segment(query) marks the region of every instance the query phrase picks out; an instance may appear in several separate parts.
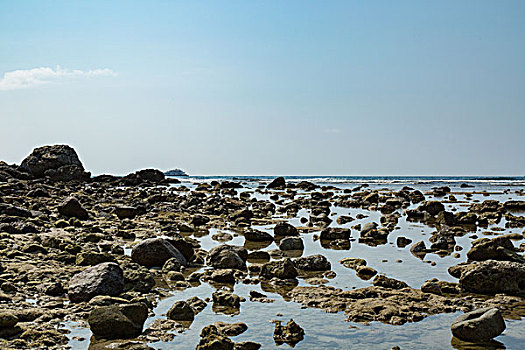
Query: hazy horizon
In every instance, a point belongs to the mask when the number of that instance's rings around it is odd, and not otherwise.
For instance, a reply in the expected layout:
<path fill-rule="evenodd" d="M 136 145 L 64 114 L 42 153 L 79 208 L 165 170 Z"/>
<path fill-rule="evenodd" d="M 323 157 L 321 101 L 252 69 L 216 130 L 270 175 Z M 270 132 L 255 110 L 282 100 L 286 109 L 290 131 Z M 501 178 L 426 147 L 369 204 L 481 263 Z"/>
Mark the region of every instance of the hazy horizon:
<path fill-rule="evenodd" d="M 141 168 L 182 169 L 192 175 L 321 176 L 523 176 L 525 172 L 525 64 L 524 1 L 449 1 L 431 2 L 414 0 L 394 2 L 335 1 L 324 3 L 314 1 L 260 2 L 174 2 L 157 1 L 134 3 L 123 1 L 17 1 L 0 3 L 0 128 L 0 160 L 19 164 L 36 146 L 66 143 L 75 148 L 88 172 L 123 175 Z"/>

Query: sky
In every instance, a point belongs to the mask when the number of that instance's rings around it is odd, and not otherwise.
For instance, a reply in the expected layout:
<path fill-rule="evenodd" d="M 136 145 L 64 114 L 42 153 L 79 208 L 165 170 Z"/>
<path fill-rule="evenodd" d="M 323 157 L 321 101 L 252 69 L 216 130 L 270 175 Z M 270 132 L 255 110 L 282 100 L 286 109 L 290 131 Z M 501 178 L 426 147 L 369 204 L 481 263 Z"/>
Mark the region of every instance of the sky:
<path fill-rule="evenodd" d="M 525 175 L 525 0 L 410 1 L 276 1 L 0 1 L 0 160 L 19 164 L 36 146 L 65 143 L 75 147 L 86 169 L 95 174 L 107 173 L 119 175 L 150 167 L 166 170 L 179 167 L 194 175 Z"/>

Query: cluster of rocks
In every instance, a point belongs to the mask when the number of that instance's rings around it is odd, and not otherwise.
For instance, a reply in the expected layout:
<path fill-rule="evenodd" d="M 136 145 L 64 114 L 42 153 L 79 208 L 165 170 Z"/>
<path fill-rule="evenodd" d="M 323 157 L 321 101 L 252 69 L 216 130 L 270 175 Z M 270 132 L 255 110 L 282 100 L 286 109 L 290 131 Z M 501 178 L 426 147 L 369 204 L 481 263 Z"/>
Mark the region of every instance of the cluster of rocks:
<path fill-rule="evenodd" d="M 369 190 L 365 185 L 342 191 L 334 187 L 321 187 L 306 181 L 291 183 L 280 177 L 256 190 L 270 194 L 270 199 L 257 199 L 238 182 L 228 181 L 204 183 L 191 191 L 184 186 L 169 187 L 178 180 L 167 179 L 161 171 L 147 168 L 122 177 L 107 175 L 91 177 L 72 148 L 65 145 L 37 147 L 19 166 L 0 163 L 0 348 L 63 348 L 68 342 L 67 331 L 60 326 L 64 320 L 86 321 L 93 334 L 92 343 L 111 344 L 115 340 L 132 339 L 131 348 L 149 348 L 143 343 L 172 340 L 172 329 L 185 330 L 209 303 L 216 313 L 239 315 L 244 298 L 231 291 L 235 283 L 260 284 L 263 291 L 274 292 L 309 307 L 345 312 L 349 321 L 363 323 L 377 321 L 395 325 L 417 321 L 437 313 L 475 310 L 456 321 L 452 327 L 454 336 L 467 341 L 482 341 L 499 335 L 505 328 L 503 318 L 511 307 L 525 304 L 525 261 L 521 250 L 514 247 L 510 235 L 473 240 L 467 262 L 450 268 L 450 274 L 458 279 L 458 284 L 431 279 L 418 289 L 379 273 L 360 258 L 345 258 L 339 263 L 355 271 L 357 276 L 372 283 L 369 287 L 352 290 L 343 290 L 324 285 L 335 276 L 330 260 L 322 254 L 305 255 L 305 233 L 312 232 L 322 248 L 348 251 L 353 241 L 373 246 L 386 244 L 401 217 L 418 221 L 435 228 L 428 249 L 424 241 L 414 243 L 407 237 L 397 237 L 397 246 L 419 256 L 430 253 L 451 254 L 457 250 L 456 237 L 504 219 L 507 227 L 524 227 L 525 219 L 515 213 L 525 208 L 523 201 L 501 202 L 490 200 L 472 204 L 466 212 L 446 211 L 442 202 L 427 199 L 422 192 L 408 187 L 396 192 Z M 197 349 L 258 349 L 260 345 L 251 341 L 236 343 L 229 338 L 245 332 L 248 325 L 214 323 L 201 329 L 201 339 L 195 341 Z M 180 290 L 194 287 L 207 282 L 217 289 L 204 300 L 195 297 L 174 302 L 165 316 L 144 330 L 145 319 L 151 317 L 159 299 L 167 296 L 166 290 Z M 336 226 L 331 217 L 334 206 L 346 208 L 361 208 L 382 213 L 379 221 L 347 226 L 360 217 L 339 216 Z M 291 319 L 286 325 L 275 322 L 274 342 L 293 345 L 303 339 L 305 331 Z M 211 227 L 219 232 L 212 238 L 222 242 L 232 240 L 232 234 L 220 231 L 225 230 L 244 237 L 244 247 L 221 242 L 207 251 L 200 246 L 199 238 L 208 234 Z M 309 213 L 297 227 L 282 219 L 296 216 L 303 208 Z M 250 301 L 264 303 L 274 301 L 258 291 L 250 291 Z M 453 200 L 450 188 L 433 189 L 432 195 Z M 257 230 L 256 226 L 272 226 L 273 231 Z M 35 306 L 26 300 L 32 295 L 38 302 Z M 297 286 L 302 278 L 312 286 Z M 264 250 L 274 242 L 279 249 Z"/>

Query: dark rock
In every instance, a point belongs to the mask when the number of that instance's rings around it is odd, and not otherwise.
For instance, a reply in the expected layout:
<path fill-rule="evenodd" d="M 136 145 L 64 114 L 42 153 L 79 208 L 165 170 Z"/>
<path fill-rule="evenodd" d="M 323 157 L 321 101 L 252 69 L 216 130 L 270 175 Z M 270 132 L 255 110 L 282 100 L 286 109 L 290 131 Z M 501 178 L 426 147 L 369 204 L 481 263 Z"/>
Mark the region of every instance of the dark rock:
<path fill-rule="evenodd" d="M 333 227 L 329 227 L 331 228 L 326 228 L 320 232 L 320 239 L 323 240 L 333 240 L 342 239 L 347 240 L 349 239 L 351 234 L 351 230 L 347 228 Z"/>
<path fill-rule="evenodd" d="M 408 286 L 405 282 L 401 281 L 381 275 L 377 275 L 374 279 L 373 281 L 373 285 L 390 289 L 399 289 L 408 288 Z"/>
<path fill-rule="evenodd" d="M 118 296 L 123 291 L 124 283 L 123 270 L 115 263 L 107 262 L 88 268 L 82 272 L 72 277 L 68 289 L 68 296 L 71 302 L 77 302 L 88 301 L 95 296 L 100 295 Z"/>
<path fill-rule="evenodd" d="M 0 214 L 2 214 L 8 216 L 28 217 L 32 217 L 34 215 L 29 210 L 22 208 L 9 204 L 4 203 L 0 203 Z"/>
<path fill-rule="evenodd" d="M 148 309 L 146 305 L 142 303 L 134 303 L 132 304 L 121 304 L 98 307 L 91 311 L 88 318 L 88 322 L 91 330 L 96 337 L 106 339 L 124 339 L 136 337 L 142 333 L 143 326 L 148 314 Z"/>
<path fill-rule="evenodd" d="M 397 237 L 396 243 L 398 247 L 403 248 L 412 243 L 412 240 L 408 238 L 402 236 L 398 236 L 400 237 Z"/>
<path fill-rule="evenodd" d="M 252 229 L 244 232 L 244 236 L 246 240 L 260 242 L 265 242 L 272 241 L 274 240 L 272 236 L 268 233 L 263 231 Z"/>
<path fill-rule="evenodd" d="M 461 288 L 465 291 L 475 293 L 493 295 L 498 293 L 502 293 L 521 296 L 525 295 L 525 264 L 516 262 L 488 260 L 487 261 L 477 262 L 462 266 L 460 271 L 461 275 L 459 282 Z"/>
<path fill-rule="evenodd" d="M 171 244 L 168 240 L 161 238 L 150 238 L 152 239 L 147 239 L 136 245 L 131 252 L 131 259 L 142 266 L 150 267 L 161 266 L 170 258 L 176 258 L 182 266 L 186 266 L 187 264 L 186 258 L 182 255 L 180 251 Z"/>
<path fill-rule="evenodd" d="M 89 215 L 86 209 L 81 205 L 77 199 L 73 197 L 69 197 L 61 203 L 58 207 L 58 212 L 62 215 L 69 217 L 74 217 L 81 220 L 89 219 Z"/>
<path fill-rule="evenodd" d="M 287 324 L 283 326 L 280 321 L 276 321 L 275 326 L 273 337 L 277 344 L 281 343 L 285 343 L 289 344 L 294 345 L 304 339 L 304 330 L 296 323 L 291 319 Z"/>
<path fill-rule="evenodd" d="M 284 178 L 282 177 L 277 177 L 268 184 L 267 187 L 269 189 L 282 189 L 286 187 L 286 182 Z"/>
<path fill-rule="evenodd" d="M 275 277 L 281 279 L 292 279 L 296 278 L 298 274 L 294 264 L 290 259 L 286 259 L 278 261 L 274 261 L 264 264 L 261 269 L 260 275 L 265 278 L 270 279 Z"/>
<path fill-rule="evenodd" d="M 230 268 L 244 270 L 246 269 L 246 265 L 247 253 L 246 249 L 242 247 L 233 246 L 224 244 L 216 247 L 212 248 L 209 252 L 206 259 L 207 265 L 217 268 L 226 269 Z"/>
<path fill-rule="evenodd" d="M 233 293 L 222 290 L 218 290 L 220 291 L 217 291 L 212 294 L 212 298 L 215 305 L 220 306 L 234 308 L 239 308 L 240 306 L 241 298 L 237 295 L 233 294 Z"/>
<path fill-rule="evenodd" d="M 135 217 L 138 215 L 145 214 L 146 212 L 145 208 L 140 206 L 141 207 L 127 206 L 119 206 L 115 207 L 114 212 L 120 220 L 121 219 L 130 219 Z"/>
<path fill-rule="evenodd" d="M 168 311 L 167 314 L 168 319 L 179 321 L 191 321 L 195 318 L 195 313 L 192 307 L 185 301 L 176 301 Z"/>
<path fill-rule="evenodd" d="M 452 335 L 462 340 L 472 342 L 484 342 L 498 336 L 505 330 L 506 326 L 503 318 L 500 312 L 497 308 L 482 308 L 464 314 L 455 319 L 451 326 Z"/>
<path fill-rule="evenodd" d="M 192 219 L 191 224 L 195 226 L 202 226 L 207 224 L 210 220 L 210 218 L 204 215 L 197 214 L 192 217 Z"/>
<path fill-rule="evenodd" d="M 219 331 L 215 325 L 211 325 L 203 328 L 200 335 L 201 339 L 199 343 L 196 348 L 196 350 L 233 350 L 235 343 L 231 340 L 225 335 Z"/>
<path fill-rule="evenodd" d="M 494 260 L 507 261 L 512 261 L 525 263 L 525 258 L 517 254 L 514 250 L 513 244 L 509 238 L 505 236 L 500 236 L 492 239 L 482 238 L 476 240 L 472 242 L 472 247 L 467 254 L 468 259 L 472 261 Z"/>
<path fill-rule="evenodd" d="M 304 245 L 303 240 L 299 237 L 287 237 L 283 239 L 282 239 L 279 244 L 279 249 L 284 250 L 302 250 L 304 249 Z"/>
<path fill-rule="evenodd" d="M 274 235 L 277 236 L 298 236 L 299 234 L 298 230 L 292 225 L 288 223 L 284 222 L 279 222 L 274 228 Z"/>
<path fill-rule="evenodd" d="M 429 213 L 431 215 L 436 215 L 441 212 L 445 210 L 444 206 L 441 202 L 437 201 L 424 201 L 418 208 L 418 210 Z"/>
<path fill-rule="evenodd" d="M 296 268 L 307 271 L 323 271 L 331 269 L 331 264 L 325 256 L 318 254 L 313 255 L 296 259 L 294 261 Z"/>

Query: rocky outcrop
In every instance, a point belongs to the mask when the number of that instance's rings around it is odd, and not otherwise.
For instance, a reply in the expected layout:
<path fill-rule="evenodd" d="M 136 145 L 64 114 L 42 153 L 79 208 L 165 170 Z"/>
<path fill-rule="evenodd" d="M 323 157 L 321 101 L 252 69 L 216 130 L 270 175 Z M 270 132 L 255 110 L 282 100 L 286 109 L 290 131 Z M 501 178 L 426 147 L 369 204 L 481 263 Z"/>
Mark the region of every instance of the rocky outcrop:
<path fill-rule="evenodd" d="M 264 264 L 261 269 L 260 275 L 265 278 L 270 279 L 275 277 L 279 279 L 292 279 L 296 278 L 298 274 L 294 264 L 290 259 L 286 259 L 279 261 L 274 261 Z"/>
<path fill-rule="evenodd" d="M 299 234 L 298 230 L 292 225 L 288 223 L 284 222 L 279 222 L 274 228 L 274 235 L 277 236 L 298 236 Z"/>
<path fill-rule="evenodd" d="M 286 186 L 286 182 L 284 178 L 285 177 L 278 177 L 274 179 L 267 185 L 268 190 L 269 189 L 284 189 Z"/>
<path fill-rule="evenodd" d="M 280 321 L 275 321 L 275 327 L 273 337 L 276 343 L 279 344 L 286 343 L 292 345 L 292 346 L 304 339 L 304 333 L 305 335 L 304 329 L 300 327 L 297 323 L 291 319 L 283 326 Z"/>
<path fill-rule="evenodd" d="M 500 236 L 492 239 L 486 238 L 478 239 L 472 242 L 472 247 L 467 254 L 468 259 L 472 261 L 496 260 L 505 261 L 512 261 L 525 263 L 525 259 L 514 251 L 514 246 L 511 240 L 505 236 Z"/>
<path fill-rule="evenodd" d="M 488 260 L 487 261 L 477 262 L 465 265 L 461 265 L 448 270 L 453 274 L 460 275 L 459 284 L 464 291 L 483 294 L 492 295 L 499 293 L 504 293 L 510 295 L 525 296 L 525 264 L 516 262 Z"/>
<path fill-rule="evenodd" d="M 485 342 L 494 338 L 501 334 L 505 330 L 506 326 L 503 318 L 500 312 L 497 308 L 482 308 L 464 314 L 455 319 L 451 326 L 452 335 L 462 340 L 472 342 Z"/>
<path fill-rule="evenodd" d="M 70 281 L 68 289 L 68 297 L 73 302 L 77 302 L 88 301 L 95 296 L 100 295 L 117 296 L 123 291 L 124 285 L 124 278 L 122 269 L 116 263 L 108 262 L 91 267 L 76 275 Z"/>
<path fill-rule="evenodd" d="M 123 339 L 136 337 L 142 333 L 143 326 L 148 314 L 148 309 L 146 305 L 142 303 L 134 303 L 132 304 L 121 304 L 105 306 L 96 308 L 89 314 L 88 321 L 91 330 L 95 337 L 106 339 Z"/>
<path fill-rule="evenodd" d="M 325 271 L 331 269 L 331 264 L 325 256 L 318 254 L 314 255 L 295 259 L 294 263 L 296 267 L 301 270 L 308 271 Z"/>
<path fill-rule="evenodd" d="M 88 212 L 80 203 L 75 197 L 69 197 L 61 203 L 58 207 L 58 212 L 62 215 L 69 217 L 74 217 L 81 220 L 85 220 L 89 218 Z"/>
<path fill-rule="evenodd" d="M 87 181 L 90 177 L 90 173 L 84 171 L 84 168 L 75 150 L 71 147 L 67 145 L 52 145 L 35 148 L 31 154 L 23 160 L 20 166 L 21 170 L 29 172 L 33 177 L 38 178 L 48 177 L 56 181 L 73 181 L 71 180 Z"/>

